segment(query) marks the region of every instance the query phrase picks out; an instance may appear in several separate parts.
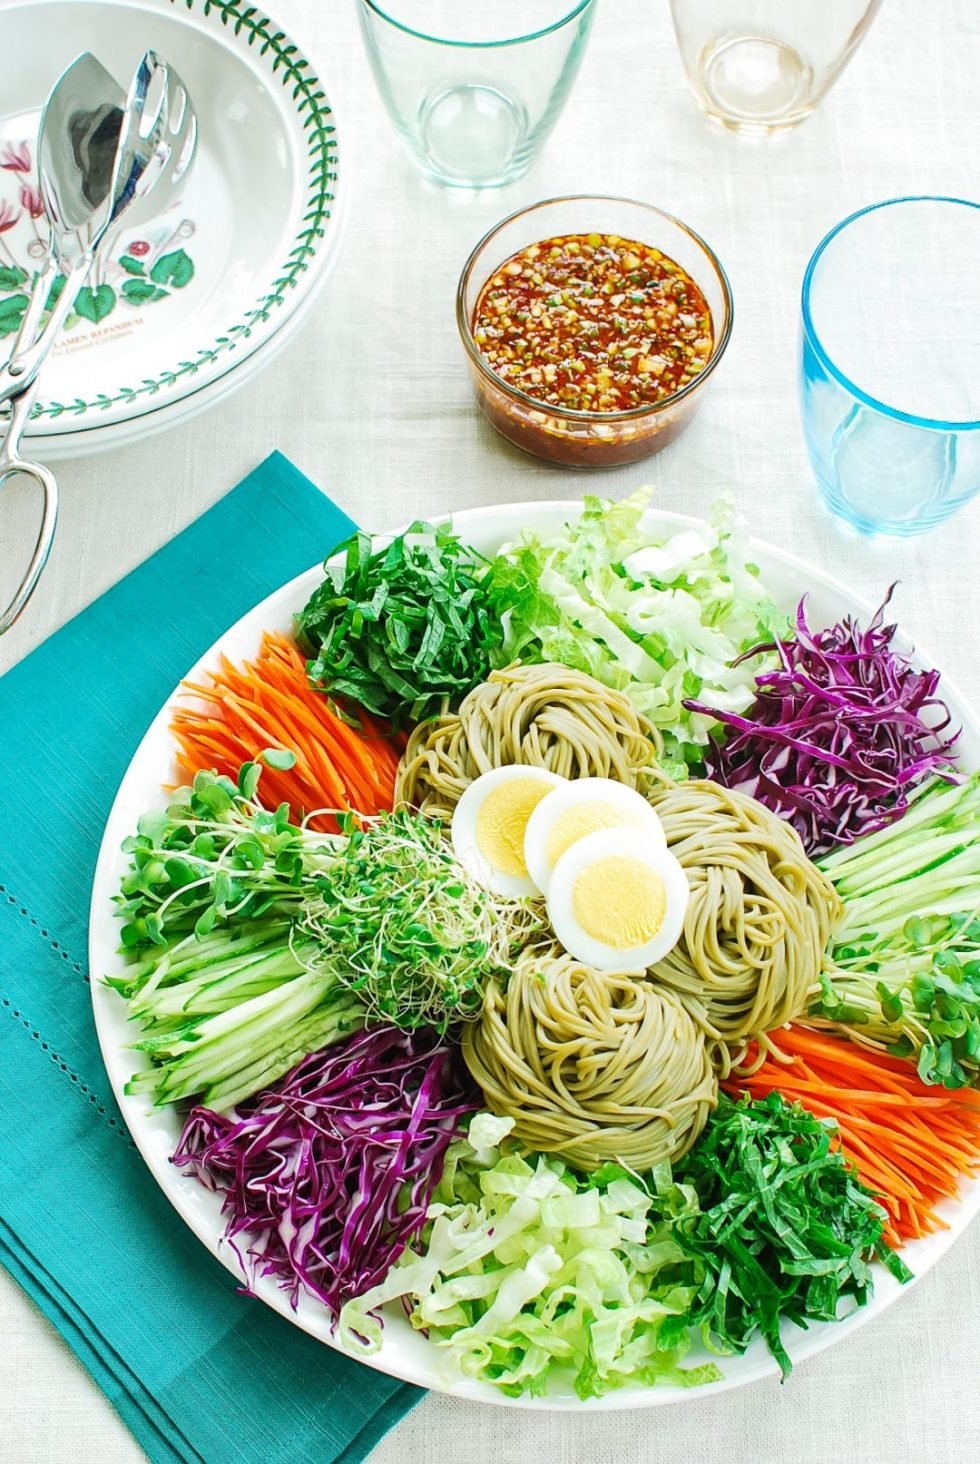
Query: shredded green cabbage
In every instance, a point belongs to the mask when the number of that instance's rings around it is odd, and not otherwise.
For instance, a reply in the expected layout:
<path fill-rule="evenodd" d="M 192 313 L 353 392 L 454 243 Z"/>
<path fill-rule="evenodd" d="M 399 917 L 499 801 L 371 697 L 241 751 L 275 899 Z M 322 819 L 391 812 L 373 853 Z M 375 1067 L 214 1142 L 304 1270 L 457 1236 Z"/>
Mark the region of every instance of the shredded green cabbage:
<path fill-rule="evenodd" d="M 758 568 L 751 563 L 731 498 L 719 499 L 704 527 L 650 535 L 640 525 L 652 492 L 643 488 L 619 503 L 586 496 L 581 519 L 549 541 L 529 532 L 495 558 L 487 588 L 493 611 L 505 627 L 504 660 L 556 661 L 584 671 L 609 686 L 625 691 L 639 710 L 664 732 L 667 771 L 683 778 L 689 765 L 701 763 L 713 718 L 684 709 L 684 700 L 698 697 L 723 711 L 742 713 L 753 703 L 762 657 L 734 667 L 733 663 L 743 652 L 784 632 L 787 625 L 760 582 Z"/>
<path fill-rule="evenodd" d="M 514 1122 L 482 1113 L 473 1118 L 468 1137 L 452 1145 L 432 1207 L 424 1254 L 408 1251 L 382 1282 L 342 1308 L 339 1338 L 351 1351 L 370 1354 L 381 1346 L 381 1321 L 373 1314 L 383 1304 L 400 1298 L 411 1306 L 411 1320 L 442 1350 L 444 1371 L 492 1382 L 508 1395 L 543 1393 L 555 1375 L 571 1376 L 580 1398 L 598 1396 L 629 1383 L 695 1385 L 721 1376 L 714 1364 L 682 1368 L 688 1330 L 677 1323 L 695 1299 L 686 1257 L 670 1235 L 670 1220 L 655 1220 L 651 1195 L 626 1171 L 612 1164 L 583 1180 L 554 1158 L 539 1156 L 532 1162 L 499 1148 Z M 695 1191 L 671 1183 L 666 1169 L 659 1177 L 658 1211 L 675 1215 L 698 1209 Z"/>

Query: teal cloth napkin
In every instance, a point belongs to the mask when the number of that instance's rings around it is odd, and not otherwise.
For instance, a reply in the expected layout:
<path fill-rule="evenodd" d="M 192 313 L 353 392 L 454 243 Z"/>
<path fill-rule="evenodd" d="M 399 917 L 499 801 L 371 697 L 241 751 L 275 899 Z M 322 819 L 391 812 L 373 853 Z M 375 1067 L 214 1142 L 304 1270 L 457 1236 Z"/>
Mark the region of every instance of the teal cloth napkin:
<path fill-rule="evenodd" d="M 184 672 L 219 635 L 258 600 L 321 557 L 353 527 L 349 518 L 276 453 L 212 509 L 0 679 L 0 1261 L 67 1340 L 153 1461 L 217 1464 L 356 1464 L 422 1394 L 320 1345 L 259 1302 L 237 1294 L 236 1281 L 178 1219 L 145 1167 L 121 1119 L 102 1066 L 92 1017 L 86 956 L 89 895 L 101 835 L 116 788 L 147 725 Z"/>

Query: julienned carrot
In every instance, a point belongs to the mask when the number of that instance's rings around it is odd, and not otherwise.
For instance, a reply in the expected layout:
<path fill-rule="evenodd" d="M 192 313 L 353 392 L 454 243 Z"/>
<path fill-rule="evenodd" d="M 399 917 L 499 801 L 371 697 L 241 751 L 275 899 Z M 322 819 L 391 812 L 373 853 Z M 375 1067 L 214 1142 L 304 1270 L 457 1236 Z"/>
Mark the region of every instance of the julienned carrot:
<path fill-rule="evenodd" d="M 288 771 L 263 766 L 259 796 L 268 807 L 287 802 L 296 820 L 318 809 L 352 809 L 370 815 L 392 808 L 399 753 L 380 722 L 364 711 L 358 713 L 359 728 L 349 725 L 332 708 L 326 697 L 309 686 L 304 658 L 286 637 L 266 632 L 257 658 L 238 666 L 222 656 L 218 670 L 202 683 L 184 683 L 190 700 L 178 706 L 171 725 L 179 745 L 178 764 L 190 776 L 201 770 L 212 770 L 235 778 L 241 765 L 269 747 L 288 749 L 295 754 L 296 762 Z M 310 827 L 331 832 L 338 826 L 331 814 L 317 813 L 309 819 Z"/>
<path fill-rule="evenodd" d="M 794 1027 L 794 1039 L 795 1051 L 826 1057 L 836 1066 L 874 1075 L 891 1074 L 903 1079 L 910 1073 L 909 1060 L 842 1041 L 817 1029 L 802 1027 Z M 980 1108 L 980 1092 L 968 1088 L 956 1089 L 960 1101 Z M 923 1093 L 950 1092 L 931 1088 L 916 1079 Z M 783 1046 L 781 1034 L 777 1045 Z"/>
<path fill-rule="evenodd" d="M 948 1089 L 926 1086 L 908 1061 L 854 1046 L 841 1039 L 794 1024 L 770 1035 L 771 1050 L 754 1074 L 730 1079 L 725 1085 L 729 1092 L 744 1091 L 757 1098 L 773 1090 L 837 1124 L 841 1147 L 864 1183 L 877 1193 L 890 1218 L 885 1238 L 894 1245 L 947 1226 L 934 1208 L 940 1200 L 955 1196 L 960 1179 L 980 1171 L 980 1093 L 968 1088 Z"/>

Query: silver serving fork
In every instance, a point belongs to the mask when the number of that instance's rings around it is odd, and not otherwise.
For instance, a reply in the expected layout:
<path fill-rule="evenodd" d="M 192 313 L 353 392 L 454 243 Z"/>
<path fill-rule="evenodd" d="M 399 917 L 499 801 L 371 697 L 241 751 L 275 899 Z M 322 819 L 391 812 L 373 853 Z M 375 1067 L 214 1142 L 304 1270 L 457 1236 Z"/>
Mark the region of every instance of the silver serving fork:
<path fill-rule="evenodd" d="M 68 68 L 52 90 L 42 116 L 38 148 L 41 193 L 51 227 L 50 255 L 38 276 L 8 363 L 0 369 L 0 403 L 10 401 L 10 416 L 0 453 L 0 489 L 15 476 L 30 478 L 42 490 L 42 519 L 33 555 L 21 583 L 0 618 L 0 635 L 13 625 L 33 594 L 50 552 L 57 522 L 58 488 L 49 469 L 21 458 L 20 447 L 36 398 L 40 369 L 78 292 L 107 241 L 120 225 L 167 210 L 184 181 L 196 151 L 197 118 L 188 94 L 177 73 L 152 52 L 147 52 L 136 69 L 127 97 L 96 58 L 85 52 Z M 59 274 L 65 281 L 43 327 L 39 324 Z"/>

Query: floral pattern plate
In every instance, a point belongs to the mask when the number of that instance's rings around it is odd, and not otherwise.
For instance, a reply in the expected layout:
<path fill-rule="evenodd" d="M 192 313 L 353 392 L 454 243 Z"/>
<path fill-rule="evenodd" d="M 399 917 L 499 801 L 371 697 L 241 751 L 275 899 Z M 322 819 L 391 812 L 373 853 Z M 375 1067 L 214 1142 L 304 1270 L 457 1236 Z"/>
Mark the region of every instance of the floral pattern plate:
<path fill-rule="evenodd" d="M 54 80 L 81 50 L 92 50 L 124 88 L 143 50 L 153 48 L 178 68 L 199 114 L 199 153 L 181 198 L 153 223 L 120 232 L 69 313 L 66 329 L 45 367 L 31 428 L 32 445 L 44 458 L 93 450 L 191 413 L 216 400 L 264 365 L 306 313 L 336 260 L 339 242 L 338 143 L 335 116 L 315 70 L 278 24 L 242 0 L 0 0 L 0 67 L 0 360 L 11 343 L 26 306 L 31 280 L 46 252 L 46 229 L 36 175 L 36 138 L 41 106 Z"/>

